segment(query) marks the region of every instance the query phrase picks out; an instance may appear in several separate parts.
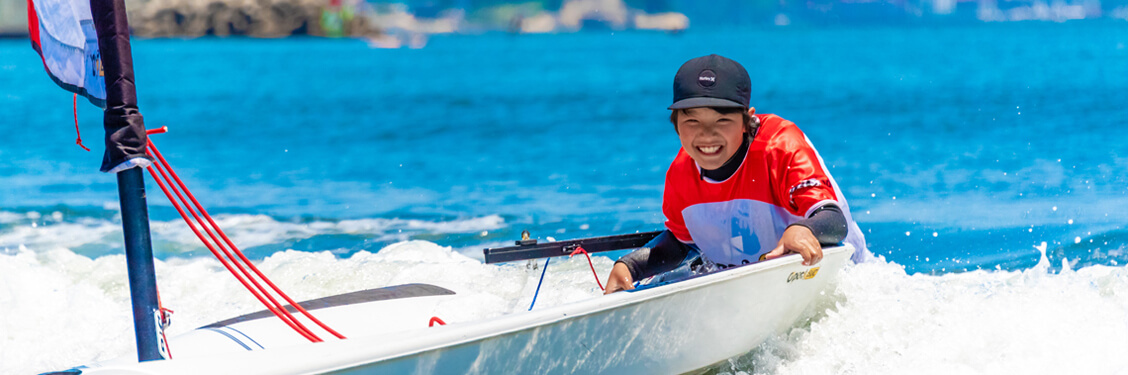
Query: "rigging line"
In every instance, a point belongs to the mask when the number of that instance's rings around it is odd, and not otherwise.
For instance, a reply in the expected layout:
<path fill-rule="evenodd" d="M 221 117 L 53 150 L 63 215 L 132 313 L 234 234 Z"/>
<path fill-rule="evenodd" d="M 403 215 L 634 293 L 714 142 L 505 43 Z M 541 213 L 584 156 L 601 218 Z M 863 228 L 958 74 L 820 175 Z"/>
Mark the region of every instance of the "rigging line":
<path fill-rule="evenodd" d="M 201 241 L 237 280 L 243 285 L 265 306 L 275 315 L 298 332 L 311 341 L 320 340 L 303 326 L 299 327 L 301 325 L 293 317 L 281 311 L 277 301 L 273 306 L 269 303 L 238 273 L 231 266 L 228 262 L 199 231 L 180 207 L 178 203 L 172 199 L 172 194 L 166 189 L 154 170 L 150 166 L 149 170 L 154 179 L 169 198 L 171 202 L 191 229 Z M 175 190 L 170 181 L 170 186 Z"/>
<path fill-rule="evenodd" d="M 165 194 L 189 227 L 203 243 L 221 263 L 248 291 L 274 314 L 289 326 L 304 337 L 314 342 L 322 341 L 317 337 L 309 332 L 307 328 L 292 320 L 286 318 L 286 314 L 279 311 L 277 307 L 269 303 L 241 276 L 232 267 L 228 262 L 198 230 L 178 203 L 173 199 L 173 195 L 158 176 L 156 171 L 151 165 L 147 169 L 158 185 Z"/>
<path fill-rule="evenodd" d="M 595 269 L 591 259 L 587 251 L 580 246 L 577 246 L 575 250 L 569 255 L 569 257 L 573 256 L 578 253 L 583 253 L 587 259 L 587 260 L 592 271 L 596 281 L 601 290 L 605 290 L 600 281 L 598 274 Z"/>
<path fill-rule="evenodd" d="M 207 241 L 195 226 L 191 222 L 187 215 L 176 201 L 172 199 L 172 195 L 164 185 L 151 166 L 148 170 L 158 185 L 170 200 L 170 201 L 189 227 L 201 241 L 235 278 L 246 288 L 265 306 L 275 315 L 281 319 L 288 325 L 304 337 L 314 342 L 316 337 L 311 337 L 308 333 L 302 330 L 291 321 L 285 318 L 275 307 L 271 305 L 235 271 L 224 257 L 222 257 L 209 241 Z"/>
<path fill-rule="evenodd" d="M 162 176 L 169 184 L 173 191 L 185 206 L 189 213 L 195 218 L 197 223 L 207 232 L 214 242 L 242 273 L 271 303 L 304 330 L 315 338 L 321 339 L 288 312 L 281 303 L 277 302 L 264 287 L 262 287 L 234 256 L 221 244 L 211 230 L 188 204 L 187 200 L 182 196 L 176 186 L 172 186 L 172 182 L 166 174 L 160 163 L 156 163 L 155 166 Z M 167 163 L 163 167 L 168 168 Z"/>
<path fill-rule="evenodd" d="M 549 262 L 552 258 L 546 258 L 546 263 L 542 270 L 542 274 L 539 281 L 532 301 L 528 310 L 528 312 L 532 310 L 534 306 L 546 273 Z"/>
<path fill-rule="evenodd" d="M 298 311 L 323 329 L 340 339 L 345 339 L 346 337 L 329 327 L 314 316 L 292 299 L 278 287 L 258 269 L 230 239 L 214 221 L 211 216 L 188 189 L 153 143 L 149 141 L 148 146 L 161 163 L 167 167 L 170 174 L 211 226 L 215 228 L 219 235 L 224 241 L 245 264 L 280 296 Z M 170 180 L 169 185 L 173 184 Z"/>
<path fill-rule="evenodd" d="M 79 129 L 79 124 L 77 112 L 77 93 L 75 93 L 73 97 L 73 109 L 75 125 L 76 133 L 77 138 L 76 143 L 78 145 L 87 152 L 92 151 L 82 144 L 81 135 Z"/>
<path fill-rule="evenodd" d="M 261 285 L 255 279 L 243 266 L 218 240 L 209 228 L 190 206 L 185 198 L 181 195 L 179 190 L 172 183 L 171 179 L 166 175 L 161 163 L 155 163 L 157 170 L 169 185 L 172 190 L 183 203 L 190 214 L 195 218 L 197 223 L 207 232 L 214 242 L 241 272 L 273 305 L 274 307 L 308 334 L 319 341 L 321 340 L 307 327 L 298 320 Z M 167 163 L 163 167 L 168 168 Z M 201 241 L 207 242 L 201 237 Z"/>

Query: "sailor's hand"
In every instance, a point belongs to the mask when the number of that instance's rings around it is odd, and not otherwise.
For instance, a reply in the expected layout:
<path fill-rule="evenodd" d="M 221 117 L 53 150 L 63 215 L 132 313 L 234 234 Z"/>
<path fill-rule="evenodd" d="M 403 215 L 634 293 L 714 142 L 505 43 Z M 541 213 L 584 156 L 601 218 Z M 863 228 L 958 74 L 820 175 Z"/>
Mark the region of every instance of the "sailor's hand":
<path fill-rule="evenodd" d="M 624 263 L 615 263 L 606 283 L 606 287 L 604 293 L 605 295 L 620 291 L 634 289 L 633 285 L 633 281 L 629 270 Z"/>
<path fill-rule="evenodd" d="M 816 264 L 822 259 L 823 255 L 821 246 L 811 231 L 806 227 L 799 225 L 792 225 L 785 230 L 776 248 L 764 255 L 764 259 L 773 259 L 791 253 L 797 253 L 801 255 L 804 260 L 802 264 L 808 266 Z"/>

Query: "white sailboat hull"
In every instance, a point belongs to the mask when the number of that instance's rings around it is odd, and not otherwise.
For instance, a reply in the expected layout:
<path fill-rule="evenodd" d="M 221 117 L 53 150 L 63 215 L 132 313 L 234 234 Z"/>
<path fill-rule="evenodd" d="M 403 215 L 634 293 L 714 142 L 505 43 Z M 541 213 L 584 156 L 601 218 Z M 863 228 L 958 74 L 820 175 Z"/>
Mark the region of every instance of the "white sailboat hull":
<path fill-rule="evenodd" d="M 510 373 L 537 374 L 603 373 L 636 374 L 684 373 L 748 352 L 774 334 L 789 329 L 849 260 L 853 247 L 824 248 L 824 259 L 815 267 L 803 266 L 798 256 L 789 256 L 650 288 L 614 294 L 545 309 L 484 320 L 428 328 L 420 319 L 443 295 L 388 300 L 321 310 L 315 314 L 351 338 L 314 344 L 304 342 L 274 319 L 262 319 L 230 325 L 263 347 L 248 349 L 219 343 L 231 340 L 201 329 L 172 340 L 174 360 L 124 364 L 108 364 L 81 369 L 83 374 L 358 374 L 379 373 L 402 374 L 490 374 Z M 385 331 L 362 335 L 350 334 L 364 325 L 388 327 Z"/>

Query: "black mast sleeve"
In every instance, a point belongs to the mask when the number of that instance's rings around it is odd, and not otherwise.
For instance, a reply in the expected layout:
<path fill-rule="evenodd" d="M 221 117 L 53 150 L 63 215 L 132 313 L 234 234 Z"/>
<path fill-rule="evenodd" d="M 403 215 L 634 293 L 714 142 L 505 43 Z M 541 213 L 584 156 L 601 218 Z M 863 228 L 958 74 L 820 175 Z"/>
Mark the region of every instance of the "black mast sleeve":
<path fill-rule="evenodd" d="M 124 0 L 91 0 L 92 15 L 98 37 L 98 44 L 102 62 L 106 86 L 106 108 L 104 112 L 104 124 L 106 149 L 100 171 L 106 172 L 128 160 L 139 157 L 147 158 L 145 150 L 147 139 L 143 118 L 138 108 L 130 44 L 130 35 Z"/>
<path fill-rule="evenodd" d="M 844 240 L 848 233 L 848 227 L 846 219 L 840 208 L 834 204 L 828 204 L 815 210 L 809 218 L 790 224 L 808 228 L 816 238 L 822 246 L 835 246 L 839 244 Z"/>
<path fill-rule="evenodd" d="M 631 274 L 632 280 L 636 281 L 675 269 L 683 262 L 690 253 L 689 246 L 679 241 L 669 230 L 665 230 L 644 246 L 620 258 L 617 262 L 626 265 Z"/>

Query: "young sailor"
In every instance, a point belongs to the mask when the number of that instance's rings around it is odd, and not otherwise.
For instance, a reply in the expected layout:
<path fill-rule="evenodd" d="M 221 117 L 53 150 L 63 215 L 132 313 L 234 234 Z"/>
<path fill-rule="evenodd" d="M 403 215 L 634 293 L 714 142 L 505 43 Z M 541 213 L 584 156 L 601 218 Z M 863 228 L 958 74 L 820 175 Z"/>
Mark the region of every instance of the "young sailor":
<path fill-rule="evenodd" d="M 822 245 L 833 246 L 843 242 L 853 245 L 855 249 L 852 259 L 856 262 L 866 259 L 868 252 L 861 231 L 853 221 L 846 200 L 810 142 L 795 124 L 773 114 L 756 114 L 750 103 L 751 80 L 747 72 L 739 63 L 717 54 L 691 59 L 680 67 L 674 79 L 674 102 L 670 107 L 671 119 L 682 146 L 667 172 L 663 202 L 666 230 L 644 247 L 621 258 L 615 264 L 607 282 L 606 293 L 633 289 L 633 282 L 672 270 L 687 261 L 692 255 L 701 254 L 703 270 L 715 270 L 779 257 L 789 253 L 801 254 L 804 266 L 816 264 L 822 259 Z"/>

